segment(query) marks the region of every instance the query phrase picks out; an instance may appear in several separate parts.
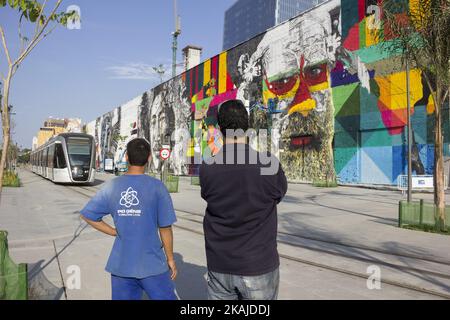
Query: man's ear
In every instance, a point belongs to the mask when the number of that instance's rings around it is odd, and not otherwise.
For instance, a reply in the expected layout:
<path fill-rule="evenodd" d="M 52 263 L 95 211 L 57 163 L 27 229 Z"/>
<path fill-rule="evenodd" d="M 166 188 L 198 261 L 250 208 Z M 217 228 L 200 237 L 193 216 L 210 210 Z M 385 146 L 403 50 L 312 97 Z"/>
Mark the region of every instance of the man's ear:
<path fill-rule="evenodd" d="M 128 154 L 125 154 L 125 158 L 126 162 L 130 162 L 128 161 L 129 159 L 128 158 Z"/>

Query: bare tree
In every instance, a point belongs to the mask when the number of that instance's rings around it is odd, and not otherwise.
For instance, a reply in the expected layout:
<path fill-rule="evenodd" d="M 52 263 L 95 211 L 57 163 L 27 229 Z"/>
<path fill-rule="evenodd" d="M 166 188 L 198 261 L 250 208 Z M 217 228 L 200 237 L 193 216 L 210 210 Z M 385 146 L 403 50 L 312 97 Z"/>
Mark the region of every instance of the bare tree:
<path fill-rule="evenodd" d="M 7 67 L 7 71 L 5 74 L 0 72 L 0 76 L 3 83 L 2 91 L 1 112 L 3 136 L 3 150 L 8 150 L 10 142 L 10 131 L 9 98 L 12 79 L 22 62 L 26 59 L 36 46 L 54 30 L 57 25 L 65 25 L 69 22 L 79 18 L 75 11 L 58 13 L 57 12 L 63 0 L 57 0 L 52 8 L 47 11 L 47 0 L 42 3 L 34 0 L 0 0 L 0 9 L 6 10 L 6 7 L 19 13 L 18 30 L 18 35 L 20 43 L 20 48 L 17 56 L 13 59 L 13 54 L 9 47 L 5 32 L 4 26 L 0 25 L 0 36 Z M 3 152 L 0 161 L 0 201 L 1 197 L 3 175 L 8 152 Z M 28 38 L 22 32 L 22 23 L 25 21 L 35 25 L 33 34 Z"/>
<path fill-rule="evenodd" d="M 442 117 L 442 113 L 450 90 L 450 0 L 415 0 L 411 1 L 383 0 L 382 9 L 382 26 L 377 35 L 383 43 L 383 47 L 393 55 L 401 55 L 403 62 L 407 62 L 420 69 L 433 98 L 435 123 L 434 132 L 434 200 L 437 211 L 437 225 L 441 230 L 445 230 L 445 203 Z"/>

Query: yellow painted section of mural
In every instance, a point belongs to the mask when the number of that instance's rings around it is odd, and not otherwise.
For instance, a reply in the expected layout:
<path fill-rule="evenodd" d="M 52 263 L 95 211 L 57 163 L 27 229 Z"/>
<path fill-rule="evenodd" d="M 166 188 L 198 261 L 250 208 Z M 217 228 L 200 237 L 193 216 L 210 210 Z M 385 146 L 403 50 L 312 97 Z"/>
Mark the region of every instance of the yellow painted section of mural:
<path fill-rule="evenodd" d="M 366 44 L 365 42 L 366 47 L 368 47 L 374 45 L 378 43 L 377 36 L 377 29 L 376 31 L 377 24 L 376 17 L 375 15 L 371 15 L 366 18 L 365 29 L 365 38 Z"/>
<path fill-rule="evenodd" d="M 293 98 L 298 90 L 300 85 L 300 79 L 297 79 L 297 81 L 293 88 L 288 92 L 285 94 L 277 96 L 269 90 L 265 88 L 267 90 L 264 90 L 263 95 L 263 100 L 265 105 L 267 105 L 269 101 L 269 99 L 273 99 L 277 98 L 281 100 L 286 99 Z"/>
<path fill-rule="evenodd" d="M 306 117 L 312 109 L 313 110 L 316 106 L 316 101 L 313 99 L 308 99 L 304 101 L 290 108 L 290 109 L 288 112 L 289 115 L 295 113 L 293 112 L 297 112 L 301 114 Z"/>
<path fill-rule="evenodd" d="M 435 106 L 433 98 L 434 97 L 430 94 L 426 108 L 427 112 L 427 114 L 433 114 L 435 110 Z"/>
<path fill-rule="evenodd" d="M 414 24 L 414 25 L 418 30 L 422 29 L 422 27 L 427 21 L 430 16 L 429 11 L 430 13 L 430 1 L 420 0 L 409 0 L 409 4 L 411 19 Z"/>
<path fill-rule="evenodd" d="M 219 59 L 219 92 L 217 93 L 221 94 L 227 91 L 227 52 L 224 52 L 220 54 Z"/>
<path fill-rule="evenodd" d="M 311 86 L 309 88 L 309 92 L 313 93 L 314 92 L 322 91 L 330 88 L 329 83 L 329 81 L 328 81 L 321 83 L 317 85 Z"/>
<path fill-rule="evenodd" d="M 392 110 L 406 109 L 407 105 L 406 84 L 406 71 L 394 73 L 387 76 L 375 77 L 375 80 L 379 86 L 380 90 L 380 96 L 379 100 L 388 108 Z M 423 97 L 423 87 L 421 79 L 421 70 L 415 69 L 410 71 L 410 102 L 412 106 Z"/>
<path fill-rule="evenodd" d="M 204 71 L 203 82 L 203 86 L 207 86 L 209 84 L 211 77 L 211 61 L 209 58 L 208 60 L 204 62 Z"/>

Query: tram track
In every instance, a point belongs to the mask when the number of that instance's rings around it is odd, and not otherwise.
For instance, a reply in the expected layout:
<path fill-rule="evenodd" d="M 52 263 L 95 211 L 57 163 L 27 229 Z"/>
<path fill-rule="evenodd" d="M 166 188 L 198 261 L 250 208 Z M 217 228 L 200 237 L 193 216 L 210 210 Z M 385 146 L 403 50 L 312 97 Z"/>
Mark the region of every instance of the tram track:
<path fill-rule="evenodd" d="M 400 271 L 405 271 L 414 272 L 444 279 L 450 279 L 450 275 L 438 272 L 408 266 L 404 266 L 387 262 L 377 259 L 366 258 L 325 249 L 310 246 L 289 241 L 278 239 L 278 242 L 284 245 L 310 250 L 354 260 L 360 262 L 382 265 Z M 429 257 L 421 257 L 414 255 L 387 252 L 387 251 L 369 247 L 339 242 L 334 242 L 296 234 L 292 234 L 287 232 L 279 231 L 277 235 L 282 235 L 304 240 L 321 242 L 335 246 L 339 246 L 362 250 L 394 257 L 400 257 L 438 264 L 446 266 L 450 266 L 450 262 L 436 259 Z M 279 253 L 280 258 L 290 261 L 323 269 L 367 280 L 368 274 L 350 270 L 314 261 Z M 421 287 L 419 286 L 383 277 L 382 283 L 389 285 L 446 299 L 450 299 L 450 293 L 446 293 Z M 89 187 L 81 186 L 64 186 L 67 188 L 83 196 L 88 198 L 92 197 L 99 188 L 93 186 Z M 188 227 L 184 225 L 175 224 L 174 227 L 203 236 L 203 232 Z M 175 211 L 197 217 L 204 217 L 202 213 L 192 212 L 175 208 Z M 178 215 L 177 218 L 199 224 L 203 222 L 192 218 Z"/>
<path fill-rule="evenodd" d="M 381 254 L 387 255 L 418 260 L 450 266 L 450 261 L 444 261 L 436 259 L 430 257 L 426 257 L 401 253 L 393 253 L 371 247 L 358 245 L 350 244 L 344 242 L 334 241 L 330 241 L 314 237 L 300 235 L 286 232 L 282 231 L 278 231 L 278 234 L 297 238 L 335 245 L 352 248 L 360 250 L 369 251 Z M 196 216 L 204 217 L 204 215 L 200 213 L 192 212 L 180 209 L 174 209 L 177 211 Z M 447 276 L 450 278 L 450 275 Z"/>
<path fill-rule="evenodd" d="M 446 279 L 450 279 L 450 275 L 432 271 L 411 267 L 407 266 L 403 266 L 391 263 L 386 262 L 378 259 L 372 259 L 360 257 L 354 255 L 342 253 L 315 247 L 304 245 L 283 240 L 278 239 L 277 241 L 280 243 L 292 246 L 320 252 L 336 256 L 344 257 L 362 262 L 375 263 L 378 265 L 384 265 L 384 266 L 399 270 L 416 272 L 433 276 Z M 196 223 L 203 223 L 200 221 L 180 216 L 177 216 L 177 218 L 189 221 Z M 291 234 L 282 232 L 278 232 L 278 234 L 286 234 L 290 236 L 300 237 L 296 235 Z M 382 253 L 384 254 L 394 256 L 398 256 L 390 253 Z M 175 211 L 180 211 L 179 209 Z M 414 258 L 420 260 L 422 259 Z M 335 243 L 332 244 L 335 245 Z"/>
<path fill-rule="evenodd" d="M 361 278 L 365 280 L 368 280 L 368 275 L 365 273 L 356 272 L 345 269 L 324 264 L 283 254 L 279 254 L 280 258 L 290 261 L 293 261 L 298 263 L 315 267 L 336 272 L 350 276 Z M 446 299 L 450 300 L 450 294 L 447 294 L 432 290 L 393 280 L 387 279 L 384 276 L 381 282 L 385 284 L 421 293 L 424 293 L 429 295 Z M 188 227 L 177 225 L 174 226 L 180 229 L 194 233 L 199 235 L 204 236 L 203 232 Z"/>

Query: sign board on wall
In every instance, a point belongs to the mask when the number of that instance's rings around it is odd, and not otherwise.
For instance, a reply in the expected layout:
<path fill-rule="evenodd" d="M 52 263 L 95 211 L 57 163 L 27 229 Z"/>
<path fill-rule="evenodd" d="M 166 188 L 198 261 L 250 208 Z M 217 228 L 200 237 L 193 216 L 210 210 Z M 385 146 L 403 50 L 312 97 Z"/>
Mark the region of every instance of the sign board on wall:
<path fill-rule="evenodd" d="M 430 188 L 434 188 L 433 180 L 433 176 L 412 176 L 412 188 L 415 189 Z"/>

